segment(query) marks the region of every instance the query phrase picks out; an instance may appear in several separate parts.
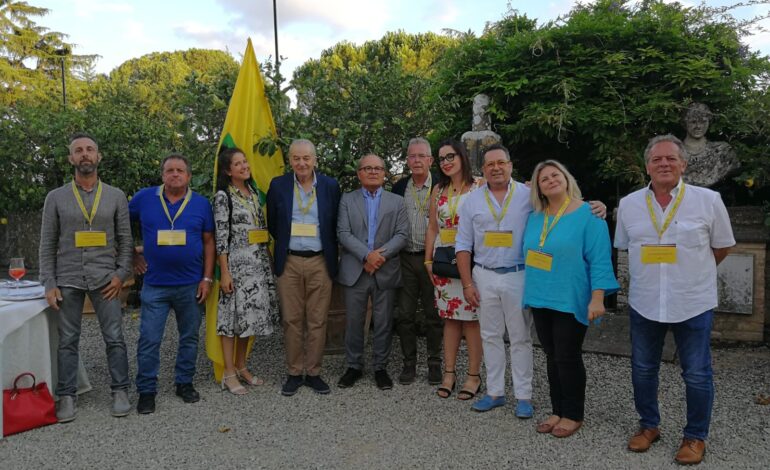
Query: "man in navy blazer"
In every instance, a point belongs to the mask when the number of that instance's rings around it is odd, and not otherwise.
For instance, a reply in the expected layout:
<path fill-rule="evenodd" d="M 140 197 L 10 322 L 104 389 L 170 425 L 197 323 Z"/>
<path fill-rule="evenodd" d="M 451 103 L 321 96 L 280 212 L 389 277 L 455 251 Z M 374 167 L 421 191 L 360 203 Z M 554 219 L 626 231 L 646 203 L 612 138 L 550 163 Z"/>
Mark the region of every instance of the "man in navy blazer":
<path fill-rule="evenodd" d="M 337 257 L 338 249 L 336 230 L 338 209 L 341 193 L 337 181 L 316 171 L 317 161 L 316 149 L 312 142 L 304 139 L 293 140 L 289 150 L 289 161 L 293 172 L 274 178 L 271 182 L 267 196 L 268 228 L 275 242 L 274 259 L 285 340 L 286 358 L 288 377 L 281 390 L 284 396 L 293 396 L 302 384 L 306 384 L 319 394 L 328 394 L 331 390 L 320 376 L 326 333 L 328 311 L 331 299 L 332 281 L 337 273 Z"/>

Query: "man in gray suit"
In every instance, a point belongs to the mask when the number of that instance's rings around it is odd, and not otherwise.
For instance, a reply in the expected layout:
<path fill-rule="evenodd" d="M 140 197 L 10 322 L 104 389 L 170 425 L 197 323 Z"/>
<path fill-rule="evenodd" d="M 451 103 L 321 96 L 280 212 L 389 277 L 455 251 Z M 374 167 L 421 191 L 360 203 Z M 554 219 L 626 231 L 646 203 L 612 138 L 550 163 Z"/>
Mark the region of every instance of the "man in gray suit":
<path fill-rule="evenodd" d="M 372 319 L 374 328 L 372 361 L 377 387 L 383 390 L 392 389 L 393 383 L 387 373 L 386 368 L 391 349 L 393 321 L 393 311 L 396 289 L 401 286 L 401 278 L 399 253 L 406 245 L 409 234 L 409 225 L 406 209 L 402 197 L 383 190 L 385 172 L 384 161 L 377 155 L 369 154 L 359 160 L 357 173 L 362 185 L 361 189 L 344 194 L 340 202 L 337 227 L 338 238 L 342 248 L 338 273 L 338 282 L 345 286 L 346 322 L 345 345 L 348 368 L 337 384 L 342 388 L 351 387 L 362 376 L 364 344 L 364 331 L 368 299 L 372 300 Z"/>

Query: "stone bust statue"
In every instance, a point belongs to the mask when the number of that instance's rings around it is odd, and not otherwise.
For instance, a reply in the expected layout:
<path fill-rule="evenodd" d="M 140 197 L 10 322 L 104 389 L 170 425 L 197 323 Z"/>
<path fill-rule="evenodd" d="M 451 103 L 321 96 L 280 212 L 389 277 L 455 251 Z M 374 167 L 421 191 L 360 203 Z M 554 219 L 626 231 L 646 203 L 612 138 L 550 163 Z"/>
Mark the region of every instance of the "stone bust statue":
<path fill-rule="evenodd" d="M 684 119 L 684 124 L 687 134 L 683 142 L 689 156 L 686 169 L 683 177 L 686 183 L 706 187 L 710 187 L 721 181 L 733 171 L 740 166 L 733 148 L 726 142 L 708 141 L 705 136 L 708 130 L 713 115 L 707 105 L 700 103 L 693 103 L 688 107 Z"/>

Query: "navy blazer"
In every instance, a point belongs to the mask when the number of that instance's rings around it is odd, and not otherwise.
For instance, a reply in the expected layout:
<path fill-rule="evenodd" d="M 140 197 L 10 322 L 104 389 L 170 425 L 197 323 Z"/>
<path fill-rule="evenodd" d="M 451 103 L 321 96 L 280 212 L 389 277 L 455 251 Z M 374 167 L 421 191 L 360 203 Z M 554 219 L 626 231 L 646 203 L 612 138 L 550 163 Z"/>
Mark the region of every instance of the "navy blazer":
<path fill-rule="evenodd" d="M 268 229 L 275 242 L 274 252 L 275 275 L 280 276 L 283 272 L 289 248 L 293 203 L 295 174 L 292 172 L 272 179 L 267 195 L 267 207 Z M 317 180 L 316 191 L 320 226 L 319 230 L 323 253 L 330 278 L 334 279 L 337 273 L 338 261 L 338 246 L 336 230 L 338 210 L 341 192 L 337 181 L 316 171 L 315 175 Z"/>

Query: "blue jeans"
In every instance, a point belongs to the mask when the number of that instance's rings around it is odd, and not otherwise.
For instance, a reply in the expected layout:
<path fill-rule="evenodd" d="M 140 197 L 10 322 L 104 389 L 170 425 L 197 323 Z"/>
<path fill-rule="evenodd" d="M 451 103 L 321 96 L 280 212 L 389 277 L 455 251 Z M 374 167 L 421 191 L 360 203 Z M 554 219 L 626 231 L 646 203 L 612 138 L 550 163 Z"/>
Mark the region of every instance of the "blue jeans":
<path fill-rule="evenodd" d="M 709 310 L 688 320 L 678 323 L 662 323 L 646 319 L 633 309 L 629 308 L 632 349 L 632 377 L 635 406 L 640 418 L 639 424 L 643 428 L 653 428 L 659 426 L 660 418 L 657 396 L 658 392 L 658 376 L 665 334 L 670 327 L 673 332 L 686 389 L 687 421 L 684 431 L 684 437 L 703 440 L 707 439 L 714 398 L 713 370 L 711 365 L 710 340 L 713 316 L 713 310 Z"/>
<path fill-rule="evenodd" d="M 196 371 L 199 331 L 203 309 L 203 305 L 197 303 L 196 294 L 198 284 L 179 286 L 153 286 L 145 283 L 141 292 L 141 311 L 140 334 L 137 347 L 137 376 L 136 380 L 137 392 L 141 394 L 153 394 L 157 392 L 157 379 L 160 362 L 160 347 L 170 309 L 175 311 L 179 341 L 175 369 L 175 384 L 191 384 Z"/>
<path fill-rule="evenodd" d="M 92 302 L 100 326 L 103 339 L 105 343 L 112 390 L 128 390 L 129 384 L 127 350 L 123 335 L 122 324 L 122 309 L 118 297 L 108 301 L 103 298 L 99 289 L 89 291 L 68 287 L 60 287 L 62 301 L 58 315 L 58 324 L 59 342 L 57 358 L 58 376 L 56 394 L 60 396 L 69 395 L 74 396 L 77 392 L 77 375 L 79 360 L 79 342 L 81 331 L 82 313 L 86 292 Z"/>

